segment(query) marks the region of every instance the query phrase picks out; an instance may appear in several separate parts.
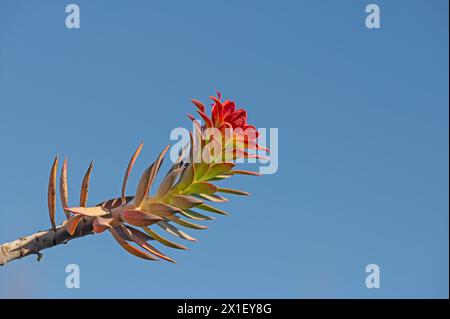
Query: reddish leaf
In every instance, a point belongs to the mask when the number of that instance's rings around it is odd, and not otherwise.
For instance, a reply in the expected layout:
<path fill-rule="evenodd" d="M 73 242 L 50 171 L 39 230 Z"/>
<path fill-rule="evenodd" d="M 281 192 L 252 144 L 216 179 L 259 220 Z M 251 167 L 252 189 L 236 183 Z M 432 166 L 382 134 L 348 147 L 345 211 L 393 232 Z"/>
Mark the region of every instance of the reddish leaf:
<path fill-rule="evenodd" d="M 233 194 L 238 195 L 242 195 L 247 196 L 252 195 L 248 192 L 243 191 L 227 188 L 218 188 L 218 192 Z"/>
<path fill-rule="evenodd" d="M 164 198 L 169 191 L 172 187 L 177 178 L 179 177 L 182 171 L 182 168 L 177 168 L 179 169 L 175 169 L 166 175 L 165 177 L 158 188 L 155 197 L 160 199 Z"/>
<path fill-rule="evenodd" d="M 103 207 L 99 206 L 94 206 L 96 207 L 75 207 L 65 208 L 69 211 L 75 214 L 77 214 L 94 217 L 107 215 L 111 212 L 109 210 Z"/>
<path fill-rule="evenodd" d="M 58 156 L 56 156 L 51 169 L 50 174 L 48 188 L 48 205 L 49 215 L 51 223 L 53 229 L 56 230 L 55 214 L 56 206 L 56 177 L 58 165 Z"/>
<path fill-rule="evenodd" d="M 198 240 L 194 238 L 182 231 L 173 226 L 167 222 L 165 221 L 161 221 L 155 224 L 159 225 L 158 226 L 175 236 L 191 241 L 196 241 Z"/>
<path fill-rule="evenodd" d="M 85 207 L 87 204 L 89 187 L 90 181 L 90 177 L 93 167 L 93 163 L 91 160 L 91 162 L 88 169 L 85 174 L 83 179 L 80 194 L 80 207 Z"/>
<path fill-rule="evenodd" d="M 94 233 L 99 233 L 103 232 L 108 229 L 112 227 L 111 223 L 115 219 L 111 218 L 96 217 L 93 222 L 93 227 Z"/>
<path fill-rule="evenodd" d="M 201 111 L 197 111 L 198 113 L 202 118 L 205 122 L 206 127 L 209 128 L 213 127 L 213 124 L 211 120 L 205 113 Z"/>
<path fill-rule="evenodd" d="M 147 195 L 148 187 L 154 165 L 153 163 L 152 165 L 147 168 L 142 175 L 138 184 L 137 191 L 136 189 L 135 202 L 136 206 L 139 206 L 143 200 Z"/>
<path fill-rule="evenodd" d="M 150 236 L 157 241 L 169 247 L 170 247 L 183 250 L 188 250 L 188 248 L 184 246 L 169 240 L 159 235 L 148 227 L 143 227 L 144 231 Z"/>
<path fill-rule="evenodd" d="M 199 110 L 200 111 L 204 113 L 205 111 L 205 107 L 200 101 L 193 99 L 191 99 L 191 102 L 195 105 L 196 105 Z"/>
<path fill-rule="evenodd" d="M 109 230 L 113 236 L 116 241 L 127 251 L 132 254 L 138 257 L 149 260 L 158 260 L 158 259 L 145 252 L 140 250 L 126 242 L 126 240 L 121 237 L 114 228 L 110 228 Z"/>
<path fill-rule="evenodd" d="M 141 143 L 135 151 L 130 160 L 125 174 L 122 186 L 122 190 L 121 195 L 122 203 L 124 206 L 125 200 L 126 186 L 128 178 L 135 163 L 137 158 L 139 155 L 143 147 L 143 143 Z"/>
<path fill-rule="evenodd" d="M 145 233 L 132 227 L 128 225 L 124 225 L 133 235 L 138 237 L 144 241 L 149 241 L 154 239 Z"/>
<path fill-rule="evenodd" d="M 68 195 L 67 174 L 67 158 L 65 158 L 63 164 L 61 171 L 60 178 L 60 194 L 61 202 L 63 207 L 68 207 Z M 66 210 L 64 210 L 65 216 L 66 214 L 67 219 L 69 219 L 71 213 Z"/>
<path fill-rule="evenodd" d="M 233 170 L 231 171 L 230 172 L 230 173 L 235 175 L 239 174 L 242 175 L 246 175 L 261 176 L 261 174 L 257 172 L 242 170 Z"/>
<path fill-rule="evenodd" d="M 181 209 L 180 214 L 191 219 L 196 220 L 212 220 L 215 218 L 208 216 L 207 216 L 191 210 L 182 210 Z"/>
<path fill-rule="evenodd" d="M 171 197 L 171 203 L 176 207 L 182 209 L 189 209 L 199 205 L 203 203 L 203 201 L 197 198 L 191 196 L 183 195 L 175 195 Z"/>
<path fill-rule="evenodd" d="M 68 220 L 65 226 L 69 234 L 72 235 L 74 234 L 77 227 L 80 221 L 82 220 L 83 216 L 84 215 L 74 215 L 76 216 L 71 216 Z"/>
<path fill-rule="evenodd" d="M 157 215 L 162 217 L 166 217 L 174 214 L 180 212 L 179 208 L 169 205 L 165 203 L 157 202 L 153 202 L 151 203 L 147 203 L 142 207 L 142 211 L 144 211 L 147 213 Z"/>
<path fill-rule="evenodd" d="M 162 217 L 155 215 L 138 211 L 134 210 L 136 211 L 125 211 L 122 215 L 123 220 L 130 224 L 131 225 L 141 227 L 148 226 L 153 224 L 163 219 Z"/>
<path fill-rule="evenodd" d="M 183 219 L 173 215 L 166 218 L 170 219 L 169 220 L 173 221 L 173 222 L 185 227 L 195 229 L 201 229 L 201 230 L 209 228 L 206 226 L 193 223 Z"/>
<path fill-rule="evenodd" d="M 171 262 L 175 263 L 175 261 L 169 257 L 164 254 L 160 251 L 148 243 L 149 242 L 144 241 L 137 236 L 136 236 L 128 230 L 123 228 L 124 232 L 128 232 L 130 237 L 132 238 L 134 242 L 151 253 L 161 258 Z"/>

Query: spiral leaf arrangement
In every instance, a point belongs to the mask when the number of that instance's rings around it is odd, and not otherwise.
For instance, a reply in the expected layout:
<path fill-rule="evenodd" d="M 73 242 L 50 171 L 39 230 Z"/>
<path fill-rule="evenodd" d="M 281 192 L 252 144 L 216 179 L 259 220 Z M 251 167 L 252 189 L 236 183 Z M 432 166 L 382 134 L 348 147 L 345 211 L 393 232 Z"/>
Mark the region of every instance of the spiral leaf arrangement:
<path fill-rule="evenodd" d="M 67 158 L 63 163 L 60 174 L 59 191 L 66 220 L 63 225 L 69 234 L 74 235 L 82 217 L 93 218 L 92 226 L 94 234 L 109 231 L 115 240 L 128 252 L 138 257 L 149 260 L 163 259 L 171 262 L 175 261 L 149 243 L 155 241 L 167 247 L 178 249 L 188 248 L 167 238 L 155 231 L 155 226 L 172 235 L 190 241 L 197 240 L 178 227 L 200 230 L 208 228 L 196 222 L 213 220 L 209 213 L 229 215 L 224 211 L 212 205 L 229 201 L 223 195 L 249 195 L 249 192 L 216 186 L 215 182 L 225 179 L 237 174 L 252 175 L 261 175 L 255 172 L 235 169 L 235 158 L 262 157 L 247 150 L 262 150 L 269 152 L 267 148 L 259 146 L 256 142 L 258 134 L 255 127 L 247 124 L 247 112 L 243 109 L 236 110 L 234 102 L 229 100 L 222 102 L 220 92 L 217 97 L 210 97 L 213 101 L 211 116 L 206 115 L 204 104 L 196 100 L 192 100 L 205 124 L 200 125 L 191 114 L 187 114 L 194 124 L 189 143 L 179 154 L 178 158 L 168 171 L 155 191 L 151 192 L 155 180 L 169 147 L 164 148 L 157 158 L 143 173 L 133 196 L 126 196 L 127 182 L 136 161 L 143 147 L 142 142 L 137 148 L 130 160 L 125 173 L 120 196 L 91 207 L 87 206 L 90 178 L 93 166 L 92 161 L 82 181 L 79 206 L 69 207 L 67 179 Z M 50 221 L 53 229 L 56 230 L 55 213 L 56 209 L 58 157 L 56 157 L 50 172 L 48 192 L 48 204 Z M 225 139 L 226 131 L 231 129 L 232 134 Z M 214 132 L 205 136 L 206 131 Z"/>

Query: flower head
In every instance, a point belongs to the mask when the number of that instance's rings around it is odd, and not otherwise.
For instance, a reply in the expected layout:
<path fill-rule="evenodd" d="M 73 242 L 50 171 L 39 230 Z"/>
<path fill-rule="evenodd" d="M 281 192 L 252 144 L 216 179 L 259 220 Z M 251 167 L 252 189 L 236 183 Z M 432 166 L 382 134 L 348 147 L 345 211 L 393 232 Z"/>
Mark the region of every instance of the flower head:
<path fill-rule="evenodd" d="M 269 153 L 269 149 L 258 145 L 256 141 L 259 135 L 256 127 L 247 123 L 247 111 L 242 108 L 237 109 L 234 101 L 229 100 L 221 101 L 221 93 L 217 91 L 217 97 L 212 96 L 209 98 L 213 101 L 210 117 L 206 113 L 206 109 L 203 103 L 197 100 L 193 99 L 191 101 L 198 109 L 197 111 L 203 120 L 204 124 L 202 130 L 213 128 L 218 129 L 222 136 L 223 141 L 225 138 L 227 129 L 231 129 L 235 148 L 237 143 L 239 144 L 237 148 L 241 149 L 243 151 L 245 148 L 250 149 L 263 150 Z M 195 120 L 192 115 L 188 114 L 189 118 L 194 121 Z"/>

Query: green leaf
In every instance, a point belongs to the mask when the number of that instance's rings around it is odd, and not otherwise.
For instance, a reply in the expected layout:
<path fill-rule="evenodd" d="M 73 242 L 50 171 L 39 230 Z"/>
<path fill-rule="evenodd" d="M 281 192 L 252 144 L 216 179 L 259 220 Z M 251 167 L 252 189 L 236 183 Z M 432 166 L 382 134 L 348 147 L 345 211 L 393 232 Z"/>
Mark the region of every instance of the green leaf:
<path fill-rule="evenodd" d="M 229 215 L 228 213 L 217 208 L 210 206 L 206 204 L 200 204 L 202 205 L 198 205 L 197 208 L 211 212 L 220 214 L 225 215 Z"/>
<path fill-rule="evenodd" d="M 175 236 L 181 238 L 191 241 L 197 241 L 197 239 L 196 239 L 168 223 L 169 222 L 163 221 L 161 221 L 156 223 L 158 226 Z"/>
<path fill-rule="evenodd" d="M 118 226 L 121 227 L 124 232 L 137 244 L 152 254 L 157 256 L 165 260 L 175 263 L 175 261 L 169 257 L 164 254 L 160 251 L 151 245 L 147 242 L 143 240 L 138 236 L 137 236 L 124 227 L 122 226 Z"/>
<path fill-rule="evenodd" d="M 212 220 L 215 218 L 208 216 L 207 216 L 191 210 L 180 210 L 180 214 L 191 219 L 196 220 Z"/>
<path fill-rule="evenodd" d="M 195 174 L 195 167 L 193 164 L 189 164 L 184 170 L 182 173 L 178 182 L 174 187 L 173 191 L 176 192 L 185 190 L 187 187 L 193 183 Z"/>
<path fill-rule="evenodd" d="M 188 250 L 188 248 L 184 246 L 177 243 L 171 241 L 159 235 L 148 227 L 144 227 L 143 230 L 151 237 L 157 241 L 169 247 L 170 247 L 183 250 Z"/>
<path fill-rule="evenodd" d="M 211 164 L 204 162 L 200 162 L 195 164 L 195 180 L 200 180 L 208 170 L 211 165 Z"/>
<path fill-rule="evenodd" d="M 214 185 L 210 183 L 206 182 L 196 182 L 192 184 L 185 190 L 184 194 L 190 194 L 194 193 L 199 194 L 213 194 L 217 191 L 217 187 Z"/>
<path fill-rule="evenodd" d="M 183 209 L 189 209 L 194 207 L 203 203 L 203 201 L 197 198 L 191 196 L 183 195 L 173 195 L 171 198 L 171 204 L 178 208 Z"/>
<path fill-rule="evenodd" d="M 213 202 L 228 202 L 228 199 L 216 194 L 197 194 L 195 195 L 206 200 Z"/>
<path fill-rule="evenodd" d="M 218 188 L 218 192 L 227 193 L 231 194 L 240 195 L 249 196 L 250 194 L 250 193 L 243 191 L 227 188 Z"/>
<path fill-rule="evenodd" d="M 261 174 L 257 172 L 242 170 L 234 170 L 229 173 L 235 175 L 239 174 L 242 175 L 246 175 L 261 176 Z"/>
<path fill-rule="evenodd" d="M 195 229 L 207 229 L 208 227 L 203 225 L 199 225 L 188 221 L 172 215 L 173 216 L 166 217 L 170 220 L 173 221 L 173 222 L 185 227 Z"/>
<path fill-rule="evenodd" d="M 234 175 L 231 174 L 221 174 L 223 175 L 219 175 L 213 178 L 209 179 L 209 181 L 218 181 L 229 178 L 230 177 Z"/>
<path fill-rule="evenodd" d="M 233 163 L 216 163 L 211 166 L 205 174 L 205 175 L 201 177 L 200 181 L 205 181 L 228 172 L 236 165 Z"/>

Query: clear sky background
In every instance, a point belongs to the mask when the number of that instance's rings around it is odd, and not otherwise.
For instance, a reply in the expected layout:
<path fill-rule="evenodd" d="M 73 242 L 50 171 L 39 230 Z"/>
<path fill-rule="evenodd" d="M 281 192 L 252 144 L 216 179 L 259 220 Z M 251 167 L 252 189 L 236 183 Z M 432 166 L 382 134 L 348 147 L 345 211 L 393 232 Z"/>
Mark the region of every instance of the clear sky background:
<path fill-rule="evenodd" d="M 235 198 L 221 206 L 232 213 L 229 217 L 218 216 L 207 231 L 191 231 L 201 242 L 188 244 L 192 251 L 184 252 L 163 248 L 178 264 L 147 262 L 125 253 L 107 233 L 73 241 L 67 245 L 44 251 L 44 259 L 38 264 L 33 256 L 0 268 L 0 297 L 72 298 L 76 297 L 177 298 L 227 297 L 310 298 L 448 297 L 449 250 L 448 47 L 448 1 L 377 1 L 381 9 L 381 30 L 365 28 L 365 7 L 371 1 L 263 1 L 259 0 L 129 1 L 75 1 L 81 8 L 81 29 L 71 31 L 65 27 L 65 7 L 70 1 L 0 1 L 0 243 L 49 227 L 46 198 L 49 169 L 55 154 L 69 156 L 69 187 L 73 205 L 78 201 L 80 181 L 91 159 L 95 161 L 90 194 L 90 204 L 119 195 L 123 174 L 131 154 L 141 140 L 147 142 L 130 181 L 129 190 L 133 190 L 142 171 L 169 141 L 169 132 L 176 126 L 191 127 L 185 113 L 194 111 L 189 98 L 205 100 L 218 89 L 248 109 L 251 124 L 279 129 L 279 171 L 273 175 L 233 178 L 225 184 L 252 192 L 251 198 Z M 376 262 L 381 268 L 381 289 L 367 289 L 365 285 L 365 265 Z M 65 288 L 66 264 L 77 263 L 81 270 L 81 289 Z M 64 220 L 59 209 L 58 221 Z"/>

